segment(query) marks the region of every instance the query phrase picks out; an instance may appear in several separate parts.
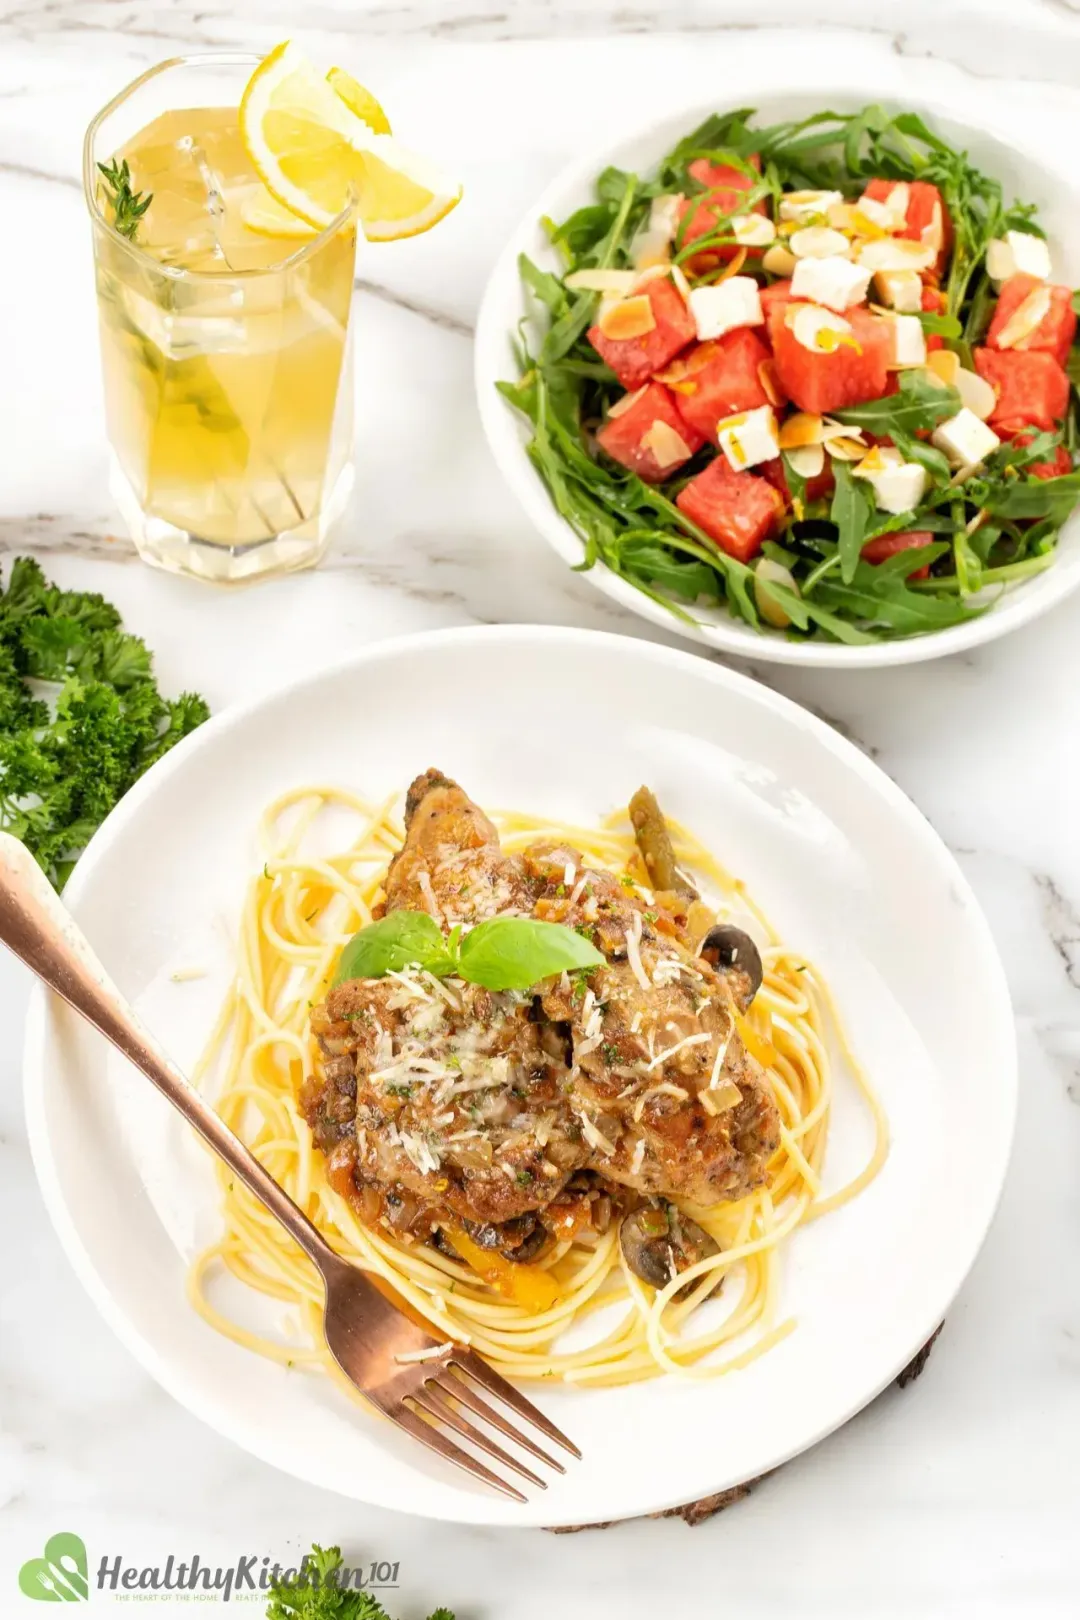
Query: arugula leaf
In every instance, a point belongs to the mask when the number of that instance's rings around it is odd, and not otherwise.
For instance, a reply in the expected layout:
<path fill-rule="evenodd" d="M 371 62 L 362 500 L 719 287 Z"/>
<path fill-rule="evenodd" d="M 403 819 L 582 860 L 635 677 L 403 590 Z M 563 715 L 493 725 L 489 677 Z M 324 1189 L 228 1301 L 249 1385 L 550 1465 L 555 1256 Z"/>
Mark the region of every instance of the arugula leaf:
<path fill-rule="evenodd" d="M 837 528 L 841 575 L 845 583 L 852 580 L 861 557 L 861 550 L 870 524 L 873 507 L 863 483 L 854 478 L 847 463 L 836 460 L 834 464 L 835 489 L 830 512 L 831 520 Z"/>
<path fill-rule="evenodd" d="M 430 914 L 401 909 L 391 912 L 382 919 L 358 931 L 342 950 L 334 978 L 335 984 L 355 979 L 377 979 L 415 964 L 431 969 L 447 962 L 447 943 L 438 924 Z"/>
<path fill-rule="evenodd" d="M 1080 500 L 1080 471 L 1046 479 L 1031 478 L 1010 480 L 999 485 L 985 484 L 979 492 L 981 505 L 995 516 L 1018 521 L 1049 519 L 1058 527 L 1065 522 Z"/>
<path fill-rule="evenodd" d="M 848 425 L 863 428 L 879 437 L 892 436 L 896 430 L 909 434 L 934 428 L 939 422 L 957 414 L 962 404 L 959 394 L 954 388 L 942 385 L 923 369 L 913 368 L 899 373 L 899 384 L 897 393 L 833 412 L 836 419 Z"/>
<path fill-rule="evenodd" d="M 459 973 L 467 981 L 494 991 L 525 990 L 555 974 L 603 965 L 605 958 L 588 940 L 570 928 L 522 917 L 496 917 L 479 924 L 465 935 L 461 943 Z"/>

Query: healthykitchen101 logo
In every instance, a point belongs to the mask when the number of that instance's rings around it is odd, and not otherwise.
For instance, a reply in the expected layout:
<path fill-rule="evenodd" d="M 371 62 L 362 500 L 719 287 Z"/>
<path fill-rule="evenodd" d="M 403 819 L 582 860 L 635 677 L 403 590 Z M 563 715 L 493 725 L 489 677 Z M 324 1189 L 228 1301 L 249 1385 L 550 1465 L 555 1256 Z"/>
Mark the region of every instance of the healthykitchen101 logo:
<path fill-rule="evenodd" d="M 29 1560 L 20 1569 L 19 1585 L 22 1592 L 32 1599 L 51 1602 L 70 1602 L 88 1599 L 89 1591 L 87 1550 L 81 1538 L 72 1533 L 64 1532 L 52 1536 L 45 1546 L 43 1555 Z"/>

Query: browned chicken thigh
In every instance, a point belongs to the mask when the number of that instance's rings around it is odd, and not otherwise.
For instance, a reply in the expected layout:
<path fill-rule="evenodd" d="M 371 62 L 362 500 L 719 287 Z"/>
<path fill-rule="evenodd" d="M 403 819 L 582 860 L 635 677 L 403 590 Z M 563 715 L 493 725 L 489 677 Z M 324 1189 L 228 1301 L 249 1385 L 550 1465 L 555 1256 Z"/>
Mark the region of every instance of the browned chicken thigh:
<path fill-rule="evenodd" d="M 742 1045 L 735 1016 L 747 986 L 689 948 L 685 902 L 645 906 L 637 892 L 606 872 L 588 869 L 574 848 L 537 845 L 517 857 L 503 854 L 494 825 L 454 782 L 431 770 L 412 783 L 406 802 L 406 841 L 387 872 L 386 909 L 426 910 L 446 929 L 516 912 L 585 932 L 607 960 L 594 970 L 549 979 L 529 992 L 496 992 L 414 971 L 338 985 L 311 1019 L 323 1053 L 321 1072 L 304 1086 L 303 1107 L 336 1185 L 370 1222 L 382 1221 L 399 1234 L 423 1239 L 457 1222 L 481 1242 L 517 1259 L 536 1253 L 551 1238 L 581 1230 L 598 1210 L 631 1209 L 645 1198 L 689 1199 L 705 1206 L 740 1197 L 762 1184 L 779 1139 L 778 1117 L 766 1076 Z"/>

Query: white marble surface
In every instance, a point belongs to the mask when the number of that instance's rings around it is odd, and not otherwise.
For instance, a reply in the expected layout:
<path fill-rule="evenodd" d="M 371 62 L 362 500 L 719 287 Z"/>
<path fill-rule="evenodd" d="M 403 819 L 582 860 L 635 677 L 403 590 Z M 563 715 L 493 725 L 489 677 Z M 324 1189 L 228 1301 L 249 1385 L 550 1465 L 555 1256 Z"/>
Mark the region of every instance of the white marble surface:
<path fill-rule="evenodd" d="M 12 0 L 0 21 L 0 549 L 33 549 L 62 583 L 104 590 L 155 649 L 164 686 L 199 685 L 216 709 L 368 640 L 430 625 L 548 619 L 649 635 L 555 563 L 510 504 L 487 459 L 470 393 L 470 329 L 487 265 L 512 219 L 574 149 L 666 98 L 737 97 L 739 62 L 767 47 L 809 82 L 827 83 L 838 54 L 892 84 L 934 90 L 960 72 L 979 76 L 1007 131 L 1033 130 L 1074 160 L 1080 86 L 1080 10 L 1068 0 L 985 0 L 981 6 L 919 0 L 726 0 L 548 0 L 416 0 L 412 5 L 329 0 L 300 12 L 278 0 Z M 251 1550 L 287 1561 L 314 1538 L 402 1564 L 397 1607 L 406 1618 L 448 1601 L 462 1620 L 749 1612 L 758 1617 L 1070 1616 L 1080 1610 L 1080 1580 L 1073 1551 L 1080 1500 L 1080 838 L 1080 747 L 1076 722 L 1080 653 L 1076 604 L 1003 643 L 958 661 L 859 676 L 754 670 L 858 740 L 917 801 L 961 859 L 990 916 L 1008 969 L 1021 1037 L 1022 1103 L 1016 1154 L 999 1220 L 925 1373 L 709 1525 L 651 1524 L 568 1538 L 434 1528 L 304 1488 L 243 1456 L 173 1404 L 118 1347 L 78 1287 L 41 1210 L 26 1150 L 18 1083 L 25 979 L 0 962 L 0 1615 L 33 1612 L 16 1590 L 16 1570 L 58 1528 L 78 1529 L 91 1548 L 144 1564 L 174 1548 L 214 1563 Z M 373 83 L 416 145 L 433 145 L 466 176 L 468 202 L 432 237 L 366 254 L 358 312 L 361 473 L 354 503 L 328 563 L 317 573 L 230 595 L 151 573 L 116 540 L 105 485 L 88 246 L 77 183 L 79 132 L 97 105 L 143 66 L 178 49 L 224 45 L 263 48 L 310 19 L 305 45 Z M 798 39 L 765 31 L 788 21 L 816 32 Z M 177 1615 L 222 1606 L 173 1603 Z"/>

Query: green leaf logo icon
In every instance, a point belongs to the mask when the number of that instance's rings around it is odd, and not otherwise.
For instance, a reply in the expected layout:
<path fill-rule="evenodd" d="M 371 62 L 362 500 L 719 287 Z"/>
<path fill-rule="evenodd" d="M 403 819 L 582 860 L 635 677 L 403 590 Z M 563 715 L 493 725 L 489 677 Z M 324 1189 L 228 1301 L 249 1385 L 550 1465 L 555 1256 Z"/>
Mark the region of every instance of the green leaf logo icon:
<path fill-rule="evenodd" d="M 31 1559 L 22 1566 L 19 1577 L 20 1590 L 31 1599 L 52 1602 L 87 1600 L 89 1594 L 87 1551 L 81 1538 L 69 1531 L 52 1536 L 45 1546 L 43 1556 Z"/>

